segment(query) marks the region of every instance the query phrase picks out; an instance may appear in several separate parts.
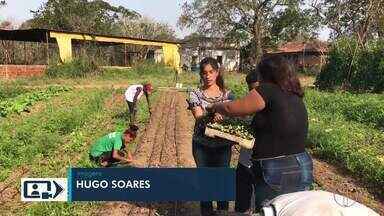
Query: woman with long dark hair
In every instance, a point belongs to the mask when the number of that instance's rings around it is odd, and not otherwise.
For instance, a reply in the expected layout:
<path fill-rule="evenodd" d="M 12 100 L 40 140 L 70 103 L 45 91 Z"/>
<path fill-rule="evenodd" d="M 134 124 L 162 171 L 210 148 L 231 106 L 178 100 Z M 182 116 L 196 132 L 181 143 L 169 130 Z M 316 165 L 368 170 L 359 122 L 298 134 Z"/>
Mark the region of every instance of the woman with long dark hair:
<path fill-rule="evenodd" d="M 256 210 L 260 210 L 263 203 L 281 194 L 305 190 L 308 190 L 313 181 L 313 168 L 312 159 L 305 149 L 305 140 L 307 136 L 308 126 L 308 117 L 306 108 L 303 99 L 304 93 L 299 81 L 293 70 L 292 66 L 284 57 L 271 57 L 262 59 L 256 70 L 261 76 L 260 86 L 252 90 L 244 98 L 230 102 L 216 104 L 207 108 L 211 112 L 217 113 L 228 116 L 243 116 L 255 114 L 252 125 L 255 138 L 252 157 L 252 170 L 255 178 L 254 183 L 255 192 Z"/>
<path fill-rule="evenodd" d="M 212 117 L 207 115 L 206 107 L 215 103 L 224 102 L 233 99 L 233 94 L 225 88 L 223 79 L 217 60 L 208 56 L 200 62 L 200 75 L 201 87 L 192 91 L 189 96 L 189 107 L 195 119 L 195 124 L 192 144 L 193 142 L 193 154 L 197 167 L 229 167 L 231 158 L 231 143 L 222 139 L 206 137 L 204 134 L 206 123 L 212 120 Z M 202 215 L 212 215 L 213 211 L 213 206 L 211 201 L 207 202 L 201 202 L 200 206 Z M 224 201 L 217 201 L 217 210 L 222 211 L 228 211 L 228 202 Z M 213 117 L 213 122 L 219 122 L 223 120 L 223 115 L 216 113 Z"/>

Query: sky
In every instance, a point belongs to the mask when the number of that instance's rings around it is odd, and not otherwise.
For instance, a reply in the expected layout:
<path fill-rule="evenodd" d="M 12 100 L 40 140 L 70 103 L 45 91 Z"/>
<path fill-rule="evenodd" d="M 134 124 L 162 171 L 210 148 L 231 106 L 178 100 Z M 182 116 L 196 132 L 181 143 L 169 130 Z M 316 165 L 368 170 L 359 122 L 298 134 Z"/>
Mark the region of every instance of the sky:
<path fill-rule="evenodd" d="M 138 12 L 142 15 L 170 25 L 174 28 L 179 38 L 182 38 L 187 35 L 191 33 L 191 30 L 180 30 L 177 26 L 177 20 L 181 13 L 181 5 L 185 0 L 105 0 L 116 7 L 120 5 Z M 39 8 L 46 0 L 7 0 L 7 6 L 0 9 L 0 19 L 5 19 L 13 21 L 19 24 L 28 19 L 32 18 L 32 13 L 31 15 L 30 10 L 35 10 Z M 327 40 L 329 35 L 329 30 L 323 29 L 320 33 L 320 39 Z"/>

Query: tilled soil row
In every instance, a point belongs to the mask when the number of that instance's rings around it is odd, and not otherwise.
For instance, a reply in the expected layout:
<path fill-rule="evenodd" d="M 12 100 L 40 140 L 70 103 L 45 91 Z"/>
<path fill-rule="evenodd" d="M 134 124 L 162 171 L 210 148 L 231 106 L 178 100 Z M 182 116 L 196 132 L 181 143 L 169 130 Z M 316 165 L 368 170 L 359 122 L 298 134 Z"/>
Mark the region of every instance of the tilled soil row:
<path fill-rule="evenodd" d="M 19 190 L 18 190 L 16 182 L 21 178 L 27 176 L 27 175 L 29 171 L 28 167 L 20 167 L 16 169 L 15 169 L 13 173 L 3 182 L 0 183 L 0 205 L 2 206 L 9 202 L 17 199 L 19 194 Z"/>
<path fill-rule="evenodd" d="M 173 160 L 174 162 L 177 160 L 175 153 L 172 160 L 170 153 L 171 149 L 175 147 L 168 139 L 173 136 L 175 131 L 171 124 L 175 117 L 174 114 L 174 104 L 175 99 L 174 94 L 166 93 L 168 96 L 164 102 L 166 108 L 162 110 L 162 115 L 160 119 L 159 119 L 157 131 L 154 138 L 154 142 L 148 163 L 148 167 L 154 168 L 159 167 L 175 167 L 178 165 L 176 163 L 169 163 Z M 161 209 L 166 215 L 170 209 L 174 209 L 175 207 L 173 203 L 163 203 L 146 203 L 144 204 L 140 203 L 134 207 L 130 213 L 130 215 L 155 215 L 155 213 Z M 165 155 L 169 155 L 168 157 Z"/>
<path fill-rule="evenodd" d="M 185 121 L 194 121 L 186 109 L 184 94 L 172 91 L 163 92 L 150 120 L 141 138 L 134 155 L 135 161 L 132 165 L 136 167 L 165 167 L 169 168 L 182 167 L 195 167 L 192 155 L 191 143 L 192 135 L 192 129 L 191 124 Z M 170 202 L 149 203 L 135 202 L 137 203 L 123 202 L 109 202 L 104 205 L 98 215 L 146 215 L 150 216 L 157 215 L 198 215 L 196 205 L 192 203 Z"/>
<path fill-rule="evenodd" d="M 180 92 L 176 94 L 176 109 L 175 113 L 176 117 L 175 127 L 176 133 L 175 137 L 175 141 L 178 164 L 181 167 L 196 167 L 196 165 L 192 155 L 192 137 L 193 131 L 194 119 L 190 112 L 187 109 L 187 105 L 184 94 Z"/>
<path fill-rule="evenodd" d="M 350 198 L 371 208 L 381 215 L 384 215 L 384 202 L 383 197 L 376 196 L 368 191 L 365 184 L 364 185 L 356 179 L 348 175 L 344 170 L 323 161 L 317 158 L 313 158 L 314 168 L 314 174 L 315 182 L 320 185 L 322 189 L 327 191 L 343 195 Z"/>

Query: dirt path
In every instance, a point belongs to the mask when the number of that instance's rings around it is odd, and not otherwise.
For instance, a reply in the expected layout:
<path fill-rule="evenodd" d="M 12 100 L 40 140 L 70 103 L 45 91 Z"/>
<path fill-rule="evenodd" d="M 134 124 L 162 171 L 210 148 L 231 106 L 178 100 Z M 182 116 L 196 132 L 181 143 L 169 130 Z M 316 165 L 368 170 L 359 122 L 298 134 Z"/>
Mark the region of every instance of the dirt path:
<path fill-rule="evenodd" d="M 22 177 L 26 177 L 26 176 L 29 171 L 30 170 L 26 167 L 20 167 L 16 169 L 15 169 L 13 173 L 3 182 L 0 183 L 0 206 L 4 205 L 8 202 L 13 200 L 18 199 L 19 191 L 15 185 L 15 182 L 18 182 Z"/>
<path fill-rule="evenodd" d="M 360 182 L 356 179 L 352 177 L 343 169 L 320 160 L 314 157 L 314 175 L 316 183 L 320 186 L 320 189 L 335 193 L 341 194 L 348 197 L 373 209 L 381 215 L 384 215 L 384 204 L 383 195 L 380 197 L 371 193 L 364 184 Z"/>
<path fill-rule="evenodd" d="M 159 101 L 147 126 L 140 138 L 140 141 L 134 154 L 135 161 L 132 165 L 136 167 L 165 167 L 169 168 L 182 167 L 195 167 L 192 155 L 192 144 L 191 146 L 193 118 L 186 109 L 185 98 L 183 94 L 175 91 L 164 91 L 160 96 Z M 97 215 L 149 215 L 199 215 L 199 209 L 197 203 L 173 202 L 149 203 L 119 202 L 107 202 L 100 210 Z"/>

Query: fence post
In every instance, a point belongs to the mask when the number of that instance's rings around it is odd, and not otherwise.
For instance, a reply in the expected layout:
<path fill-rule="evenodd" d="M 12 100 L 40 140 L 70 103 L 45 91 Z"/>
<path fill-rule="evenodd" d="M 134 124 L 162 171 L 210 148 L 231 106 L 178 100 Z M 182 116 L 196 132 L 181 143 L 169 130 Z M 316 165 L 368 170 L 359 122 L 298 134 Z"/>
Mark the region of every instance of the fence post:
<path fill-rule="evenodd" d="M 49 35 L 48 37 L 48 32 L 46 32 L 46 48 L 47 60 L 47 64 L 48 66 L 50 62 L 48 61 L 50 60 L 49 57 L 50 59 L 49 52 L 49 37 L 48 39 Z"/>

